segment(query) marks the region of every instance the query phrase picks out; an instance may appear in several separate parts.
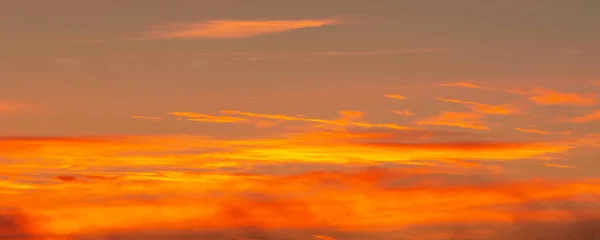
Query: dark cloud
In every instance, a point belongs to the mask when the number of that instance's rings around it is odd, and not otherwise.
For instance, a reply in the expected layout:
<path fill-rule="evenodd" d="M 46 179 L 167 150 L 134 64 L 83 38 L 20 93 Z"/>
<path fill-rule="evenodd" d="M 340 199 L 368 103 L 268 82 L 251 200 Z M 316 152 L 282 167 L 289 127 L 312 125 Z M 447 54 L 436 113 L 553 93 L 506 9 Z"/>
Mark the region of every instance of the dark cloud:
<path fill-rule="evenodd" d="M 18 212 L 8 211 L 0 211 L 0 239 L 32 239 L 32 235 L 30 232 L 30 226 L 28 220 L 25 216 Z"/>

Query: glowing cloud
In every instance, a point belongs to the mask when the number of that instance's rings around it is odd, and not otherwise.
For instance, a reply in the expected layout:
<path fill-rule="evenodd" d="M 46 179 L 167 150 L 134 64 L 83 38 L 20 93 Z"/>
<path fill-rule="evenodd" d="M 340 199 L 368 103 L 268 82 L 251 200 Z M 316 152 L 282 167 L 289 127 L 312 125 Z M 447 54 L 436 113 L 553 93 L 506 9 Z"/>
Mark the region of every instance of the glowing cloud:
<path fill-rule="evenodd" d="M 514 128 L 514 130 L 526 133 L 545 134 L 544 135 L 550 134 L 550 132 L 544 131 L 537 129 L 531 128 L 533 129 L 518 128 Z"/>
<path fill-rule="evenodd" d="M 543 164 L 544 166 L 549 167 L 555 168 L 568 169 L 577 169 L 577 167 L 566 165 L 558 164 L 554 164 L 546 163 L 548 164 Z"/>
<path fill-rule="evenodd" d="M 460 87 L 469 88 L 480 89 L 484 89 L 484 87 L 474 84 L 466 82 L 453 82 L 455 83 L 450 83 L 440 84 L 441 86 L 452 87 Z"/>
<path fill-rule="evenodd" d="M 530 97 L 530 100 L 536 103 L 544 105 L 583 105 L 581 106 L 594 105 L 596 102 L 596 96 L 591 94 L 584 95 L 580 95 L 575 93 L 564 93 L 552 90 L 539 88 L 533 90 L 532 93 L 534 96 Z"/>
<path fill-rule="evenodd" d="M 518 109 L 514 106 L 510 104 L 496 105 L 492 105 L 481 103 L 466 101 L 450 99 L 440 98 L 436 98 L 437 100 L 447 102 L 458 103 L 468 105 L 470 105 L 470 107 L 474 112 L 482 114 L 495 115 L 507 115 L 517 113 Z"/>
<path fill-rule="evenodd" d="M 383 95 L 388 98 L 402 100 L 407 99 L 404 96 L 396 94 L 385 94 L 387 95 Z"/>
<path fill-rule="evenodd" d="M 596 110 L 586 115 L 578 117 L 576 117 L 568 119 L 563 119 L 559 121 L 565 121 L 575 123 L 585 123 L 593 121 L 600 121 L 600 110 Z"/>
<path fill-rule="evenodd" d="M 450 112 L 442 112 L 440 115 L 420 120 L 415 123 L 422 125 L 427 125 L 448 126 L 464 128 L 482 130 L 491 130 L 487 127 L 485 122 L 481 121 L 482 115 L 474 113 Z"/>
<path fill-rule="evenodd" d="M 194 23 L 171 24 L 156 26 L 151 30 L 144 34 L 151 39 L 231 39 L 246 38 L 298 29 L 320 27 L 330 25 L 341 24 L 342 22 L 336 19 L 324 19 L 320 20 L 212 20 Z"/>
<path fill-rule="evenodd" d="M 406 110 L 397 110 L 391 111 L 395 114 L 401 116 L 414 116 L 415 114 L 409 110 L 405 109 Z"/>
<path fill-rule="evenodd" d="M 158 122 L 163 119 L 162 118 L 156 117 L 151 117 L 139 116 L 136 115 L 132 116 L 133 119 L 148 120 L 156 122 Z"/>

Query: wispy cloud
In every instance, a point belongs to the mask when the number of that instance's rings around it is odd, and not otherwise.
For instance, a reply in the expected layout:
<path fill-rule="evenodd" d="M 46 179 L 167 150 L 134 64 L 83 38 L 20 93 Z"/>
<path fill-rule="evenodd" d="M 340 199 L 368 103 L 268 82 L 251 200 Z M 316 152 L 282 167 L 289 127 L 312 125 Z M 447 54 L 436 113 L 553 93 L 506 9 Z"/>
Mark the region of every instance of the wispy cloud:
<path fill-rule="evenodd" d="M 566 165 L 560 164 L 553 164 L 547 163 L 542 165 L 545 165 L 543 166 L 555 168 L 568 169 L 577 169 L 577 167 L 573 166 Z"/>
<path fill-rule="evenodd" d="M 394 99 L 403 100 L 407 98 L 403 96 L 398 94 L 387 94 L 385 95 L 384 96 L 384 97 Z"/>
<path fill-rule="evenodd" d="M 391 111 L 395 114 L 401 116 L 414 116 L 415 114 L 409 110 L 405 109 L 406 110 L 397 110 Z"/>
<path fill-rule="evenodd" d="M 422 125 L 450 126 L 464 128 L 482 130 L 490 130 L 484 121 L 480 120 L 482 117 L 482 115 L 475 113 L 453 112 L 442 112 L 440 115 L 422 119 L 416 122 L 417 124 Z"/>
<path fill-rule="evenodd" d="M 169 113 L 172 115 L 187 117 L 187 120 L 206 122 L 222 122 L 237 123 L 250 121 L 256 121 L 256 119 L 282 121 L 301 122 L 325 125 L 335 127 L 349 127 L 372 128 L 384 128 L 400 130 L 407 130 L 416 128 L 412 127 L 403 126 L 392 123 L 370 123 L 363 121 L 359 121 L 363 114 L 362 112 L 356 111 L 339 111 L 340 118 L 333 120 L 306 117 L 302 116 L 292 116 L 280 114 L 266 114 L 232 110 L 224 110 L 220 113 L 228 116 L 216 116 L 204 114 L 187 112 L 181 112 Z M 240 117 L 232 117 L 234 116 L 242 116 Z"/>
<path fill-rule="evenodd" d="M 600 110 L 596 110 L 592 112 L 583 116 L 576 117 L 572 118 L 569 118 L 559 119 L 560 122 L 564 122 L 581 123 L 585 123 L 593 121 L 600 121 Z"/>
<path fill-rule="evenodd" d="M 493 105 L 475 102 L 458 100 L 452 99 L 440 98 L 436 98 L 437 100 L 447 102 L 458 103 L 462 104 L 469 105 L 472 110 L 477 113 L 493 115 L 506 115 L 513 114 L 519 112 L 519 109 L 513 105 L 509 104 L 497 105 Z"/>
<path fill-rule="evenodd" d="M 160 122 L 161 119 L 162 121 L 162 118 L 158 117 L 153 117 L 139 116 L 136 115 L 132 116 L 133 119 L 148 120 L 156 122 Z"/>
<path fill-rule="evenodd" d="M 331 18 L 332 19 L 300 20 L 211 20 L 194 23 L 176 23 L 153 26 L 151 30 L 145 31 L 144 36 L 150 39 L 234 39 L 254 37 L 273 33 L 282 32 L 298 29 L 307 28 L 324 27 L 322 26 L 342 24 L 343 20 Z"/>
<path fill-rule="evenodd" d="M 534 128 L 514 128 L 514 130 L 526 133 L 542 134 L 546 135 L 551 133 L 550 132 L 541 130 Z"/>
<path fill-rule="evenodd" d="M 531 91 L 534 96 L 530 97 L 530 100 L 536 103 L 544 105 L 580 105 L 584 106 L 593 105 L 596 103 L 596 96 L 592 94 L 581 95 L 574 93 L 566 93 L 548 89 L 537 88 Z"/>
<path fill-rule="evenodd" d="M 452 83 L 448 83 L 440 84 L 441 86 L 452 87 L 462 87 L 467 88 L 480 89 L 484 89 L 486 88 L 475 84 L 474 84 L 466 82 L 454 82 Z"/>

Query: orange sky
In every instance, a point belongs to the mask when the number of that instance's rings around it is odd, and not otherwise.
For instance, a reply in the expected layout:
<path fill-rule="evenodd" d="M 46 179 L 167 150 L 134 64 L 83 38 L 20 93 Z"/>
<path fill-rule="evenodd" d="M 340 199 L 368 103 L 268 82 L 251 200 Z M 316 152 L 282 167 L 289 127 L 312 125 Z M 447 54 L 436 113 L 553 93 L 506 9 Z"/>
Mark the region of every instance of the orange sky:
<path fill-rule="evenodd" d="M 230 0 L 214 1 L 154 0 L 82 1 L 0 0 L 0 239 L 69 240 L 137 239 L 272 240 L 309 239 L 318 240 L 591 239 L 600 233 L 600 91 L 599 4 L 594 1 L 430 1 L 390 0 L 372 1 L 254 1 Z"/>

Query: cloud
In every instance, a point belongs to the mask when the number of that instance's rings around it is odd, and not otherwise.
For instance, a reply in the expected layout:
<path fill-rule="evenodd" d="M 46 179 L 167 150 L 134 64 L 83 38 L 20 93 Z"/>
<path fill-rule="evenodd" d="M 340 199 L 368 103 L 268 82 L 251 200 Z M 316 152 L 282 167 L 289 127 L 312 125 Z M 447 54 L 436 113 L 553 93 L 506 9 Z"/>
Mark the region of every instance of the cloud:
<path fill-rule="evenodd" d="M 207 114 L 203 114 L 190 112 L 170 112 L 169 115 L 171 115 L 179 117 L 186 117 L 186 120 L 190 121 L 207 122 L 228 123 L 237 123 L 246 122 L 247 120 L 248 119 L 226 116 L 216 116 Z"/>
<path fill-rule="evenodd" d="M 333 127 L 347 127 L 370 128 L 384 128 L 400 130 L 407 130 L 414 129 L 414 127 L 401 126 L 393 123 L 370 123 L 363 121 L 357 121 L 356 116 L 362 117 L 363 113 L 359 113 L 358 111 L 339 111 L 341 118 L 335 120 L 331 120 L 315 118 L 311 118 L 300 116 L 291 116 L 280 114 L 264 114 L 241 111 L 233 110 L 224 110 L 220 113 L 227 115 L 234 115 L 246 117 L 247 118 L 239 118 L 244 120 L 253 119 L 258 119 L 275 120 L 284 121 L 301 122 L 317 124 Z M 350 119 L 348 115 L 354 116 Z M 194 120 L 195 118 L 189 119 Z"/>
<path fill-rule="evenodd" d="M 600 121 L 600 110 L 596 110 L 586 115 L 572 118 L 559 119 L 559 121 L 565 122 L 580 123 L 578 124 L 594 121 Z"/>
<path fill-rule="evenodd" d="M 595 86 L 600 86 L 600 81 L 597 81 L 595 82 L 590 83 Z"/>
<path fill-rule="evenodd" d="M 23 213 L 19 212 L 11 211 L 6 211 L 0 208 L 0 239 L 30 239 L 33 235 L 32 228 L 31 224 Z"/>
<path fill-rule="evenodd" d="M 534 96 L 528 98 L 533 102 L 544 105 L 578 105 L 585 106 L 594 105 L 596 102 L 596 96 L 592 94 L 581 95 L 574 93 L 567 93 L 559 92 L 554 90 L 537 88 L 531 92 Z"/>
<path fill-rule="evenodd" d="M 202 239 L 199 234 L 212 232 L 251 239 L 300 239 L 299 232 L 345 239 L 338 231 L 400 231 L 424 225 L 430 226 L 429 232 L 443 231 L 444 224 L 459 224 L 480 223 L 494 226 L 508 224 L 516 220 L 533 223 L 566 223 L 572 214 L 590 212 L 589 216 L 581 217 L 581 221 L 599 216 L 593 211 L 597 205 L 582 205 L 575 209 L 559 205 L 555 207 L 534 207 L 540 203 L 550 206 L 556 201 L 575 203 L 583 196 L 590 196 L 590 204 L 599 199 L 593 196 L 600 190 L 600 182 L 592 180 L 504 180 L 482 175 L 475 176 L 440 173 L 430 168 L 406 168 L 402 169 L 367 168 L 359 170 L 317 171 L 291 175 L 249 175 L 218 173 L 188 174 L 171 173 L 162 178 L 152 176 L 131 180 L 124 178 L 115 183 L 100 181 L 82 187 L 76 184 L 46 185 L 41 191 L 24 193 L 15 199 L 6 198 L 0 199 L 1 204 L 25 209 L 30 220 L 41 226 L 39 234 L 62 236 L 147 236 L 174 236 L 178 233 L 196 234 L 194 239 Z M 288 229 L 287 236 L 279 235 Z"/>
<path fill-rule="evenodd" d="M 519 112 L 519 109 L 514 106 L 510 104 L 496 105 L 491 105 L 482 103 L 466 101 L 450 99 L 442 98 L 436 98 L 437 100 L 447 102 L 458 103 L 462 104 L 469 105 L 472 110 L 477 113 L 483 114 L 496 115 L 508 115 L 513 114 Z"/>
<path fill-rule="evenodd" d="M 550 134 L 550 132 L 544 131 L 538 129 L 532 128 L 528 129 L 524 128 L 513 128 L 514 130 L 526 133 L 545 134 L 544 135 Z"/>
<path fill-rule="evenodd" d="M 414 116 L 415 114 L 409 110 L 405 109 L 406 110 L 397 110 L 391 111 L 395 114 L 401 116 Z"/>
<path fill-rule="evenodd" d="M 482 115 L 475 113 L 452 112 L 444 111 L 440 115 L 427 118 L 416 121 L 417 124 L 422 125 L 448 126 L 480 130 L 490 130 L 490 129 L 485 122 L 481 121 Z"/>
<path fill-rule="evenodd" d="M 156 117 L 151 117 L 139 116 L 136 115 L 132 116 L 133 119 L 148 120 L 155 122 L 160 122 L 161 119 L 162 121 L 162 118 Z"/>
<path fill-rule="evenodd" d="M 321 27 L 329 25 L 335 25 L 344 23 L 338 19 L 318 19 L 316 20 L 211 20 L 194 23 L 188 23 L 168 24 L 155 26 L 150 30 L 145 32 L 145 36 L 150 39 L 236 39 L 254 37 L 273 33 L 289 31 L 297 29 Z"/>
<path fill-rule="evenodd" d="M 487 88 L 478 85 L 466 82 L 455 82 L 451 83 L 440 84 L 441 86 L 452 87 L 462 87 L 466 88 L 481 89 L 485 89 Z"/>
<path fill-rule="evenodd" d="M 553 164 L 547 163 L 542 165 L 544 165 L 544 166 L 556 168 L 569 169 L 576 169 L 577 167 L 567 165 L 559 164 Z"/>
<path fill-rule="evenodd" d="M 384 95 L 384 97 L 394 99 L 402 100 L 407 99 L 404 96 L 396 94 L 388 94 Z"/>

